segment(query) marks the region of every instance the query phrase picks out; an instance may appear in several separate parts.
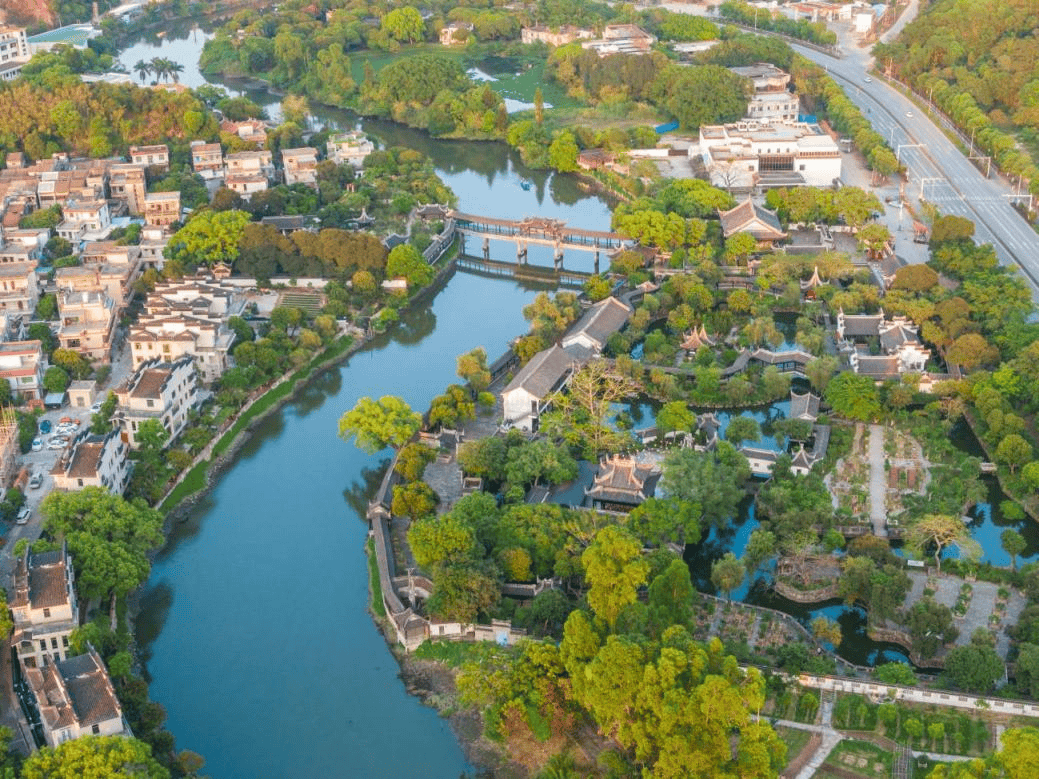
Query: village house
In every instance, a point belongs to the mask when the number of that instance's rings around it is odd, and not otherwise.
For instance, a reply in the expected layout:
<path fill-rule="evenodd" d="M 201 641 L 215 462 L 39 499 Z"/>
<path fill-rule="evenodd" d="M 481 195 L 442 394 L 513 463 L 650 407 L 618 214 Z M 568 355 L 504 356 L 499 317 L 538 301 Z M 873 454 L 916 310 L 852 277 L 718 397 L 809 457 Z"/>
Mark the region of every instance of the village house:
<path fill-rule="evenodd" d="M 856 373 L 868 376 L 878 381 L 894 378 L 906 373 L 923 373 L 932 353 L 920 340 L 917 326 L 905 317 L 897 316 L 890 320 L 885 317 L 883 310 L 876 315 L 846 315 L 842 310 L 838 310 L 836 332 L 839 350 L 847 356 L 851 368 Z"/>
<path fill-rule="evenodd" d="M 224 181 L 224 186 L 239 195 L 245 200 L 249 200 L 253 194 L 268 190 L 270 182 L 266 175 L 257 173 L 226 173 Z"/>
<path fill-rule="evenodd" d="M 224 120 L 220 126 L 220 132 L 236 135 L 247 143 L 253 144 L 258 149 L 262 149 L 267 143 L 266 123 L 257 119 L 248 119 L 239 122 Z"/>
<path fill-rule="evenodd" d="M 142 272 L 150 268 L 161 270 L 165 263 L 164 251 L 169 241 L 170 236 L 166 228 L 159 226 L 146 226 L 141 230 L 141 241 L 138 247 L 140 254 L 140 267 Z"/>
<path fill-rule="evenodd" d="M 122 245 L 114 241 L 102 241 L 85 243 L 80 254 L 80 259 L 84 265 L 120 265 L 137 267 L 140 262 L 140 246 L 128 245 Z"/>
<path fill-rule="evenodd" d="M 146 194 L 144 202 L 144 216 L 148 225 L 167 226 L 181 219 L 181 194 L 179 190 L 170 192 L 156 192 Z"/>
<path fill-rule="evenodd" d="M 439 30 L 439 41 L 441 45 L 447 46 L 464 44 L 468 39 L 474 28 L 472 23 L 464 21 L 455 21 L 447 24 Z"/>
<path fill-rule="evenodd" d="M 129 151 L 132 164 L 148 167 L 155 167 L 162 171 L 168 171 L 169 167 L 169 148 L 164 144 L 156 145 L 130 146 Z"/>
<path fill-rule="evenodd" d="M 757 63 L 750 66 L 729 68 L 731 71 L 751 81 L 754 88 L 746 113 L 746 119 L 770 122 L 792 122 L 797 120 L 800 111 L 798 95 L 789 91 L 788 86 L 791 75 L 769 63 Z"/>
<path fill-rule="evenodd" d="M 125 492 L 132 470 L 132 465 L 127 457 L 128 445 L 122 441 L 118 429 L 103 435 L 96 435 L 87 429 L 79 433 L 62 453 L 51 472 L 54 478 L 54 489 L 65 491 L 76 491 L 92 486 L 104 488 L 111 493 L 121 495 Z"/>
<path fill-rule="evenodd" d="M 103 200 L 95 200 L 79 201 L 71 200 L 66 202 L 62 209 L 64 220 L 56 229 L 58 236 L 70 242 L 77 250 L 81 241 L 88 240 L 102 240 L 112 229 L 111 215 L 107 201 Z"/>
<path fill-rule="evenodd" d="M 543 43 L 555 47 L 566 45 L 578 40 L 595 38 L 595 31 L 587 28 L 580 28 L 573 25 L 564 25 L 555 30 L 543 25 L 536 25 L 529 27 L 522 27 L 521 32 L 521 42 L 525 44 Z"/>
<path fill-rule="evenodd" d="M 640 55 L 650 52 L 657 38 L 634 24 L 616 24 L 605 26 L 602 39 L 596 40 L 586 40 L 581 43 L 582 48 L 596 51 L 599 56 L 603 57 L 615 54 L 625 54 Z"/>
<path fill-rule="evenodd" d="M 10 604 L 14 625 L 11 641 L 23 669 L 36 668 L 64 660 L 68 657 L 70 633 L 79 625 L 79 614 L 74 583 L 73 565 L 64 543 L 61 549 L 33 554 L 28 546 L 15 564 L 13 597 Z"/>
<path fill-rule="evenodd" d="M 803 122 L 768 123 L 755 121 L 745 121 L 732 124 L 700 126 L 698 146 L 690 146 L 690 153 L 700 153 L 713 185 L 721 188 L 746 190 L 779 186 L 804 186 L 829 187 L 841 176 L 842 162 L 838 144 L 817 125 Z"/>
<path fill-rule="evenodd" d="M 755 93 L 782 92 L 788 91 L 788 86 L 791 79 L 790 74 L 770 63 L 759 62 L 748 66 L 731 67 L 730 70 L 738 75 L 748 79 L 752 82 Z"/>
<path fill-rule="evenodd" d="M 112 419 L 120 426 L 122 440 L 132 448 L 137 446 L 136 435 L 140 424 L 148 420 L 158 420 L 168 433 L 167 445 L 176 439 L 187 424 L 189 411 L 197 405 L 197 381 L 194 361 L 190 355 L 185 355 L 172 362 L 163 362 L 157 357 L 147 361 L 115 391 L 117 406 Z"/>
<path fill-rule="evenodd" d="M 285 183 L 290 186 L 296 184 L 303 184 L 313 187 L 317 186 L 316 174 L 317 160 L 317 150 L 311 146 L 289 149 L 283 149 L 281 153 Z"/>
<path fill-rule="evenodd" d="M 0 343 L 0 378 L 6 381 L 10 387 L 12 395 L 16 398 L 20 395 L 24 400 L 41 400 L 45 393 L 43 386 L 43 376 L 46 364 L 43 353 L 42 344 L 39 340 L 30 340 L 26 341 L 7 341 Z"/>
<path fill-rule="evenodd" d="M 326 144 L 326 156 L 338 165 L 350 164 L 356 168 L 362 168 L 366 157 L 375 150 L 374 144 L 369 140 L 365 134 L 357 131 L 342 133 L 335 133 L 330 136 Z"/>
<path fill-rule="evenodd" d="M 105 292 L 94 289 L 73 291 L 62 291 L 57 295 L 60 326 L 57 335 L 61 348 L 70 349 L 105 364 L 110 361 L 113 334 L 117 320 L 114 301 Z"/>
<path fill-rule="evenodd" d="M 541 414 L 551 405 L 551 400 L 555 393 L 562 389 L 574 371 L 582 365 L 581 359 L 555 345 L 538 353 L 524 365 L 502 392 L 504 424 L 532 433 L 537 432 Z"/>
<path fill-rule="evenodd" d="M 48 746 L 55 747 L 62 743 L 89 735 L 108 736 L 129 734 L 129 729 L 124 720 L 122 710 L 103 661 L 94 649 L 90 648 L 87 653 L 39 668 L 26 669 L 25 678 L 34 697 L 40 717 L 44 738 Z"/>
<path fill-rule="evenodd" d="M 189 313 L 195 315 L 210 315 L 225 319 L 231 316 L 241 316 L 245 306 L 245 297 L 240 287 L 211 278 L 203 277 L 164 282 L 157 284 L 146 300 L 144 308 L 147 315 L 160 315 L 174 313 Z"/>
<path fill-rule="evenodd" d="M 22 261 L 18 262 L 0 262 L 0 312 L 12 315 L 26 316 L 34 312 L 39 299 L 39 293 L 36 270 L 34 261 Z"/>
<path fill-rule="evenodd" d="M 25 28 L 16 27 L 12 25 L 0 25 L 0 80 L 13 80 L 20 72 L 20 67 L 30 60 L 30 53 Z M 12 66 L 19 66 L 16 72 Z M 15 75 L 8 75 L 13 71 Z"/>
<path fill-rule="evenodd" d="M 219 178 L 223 172 L 223 153 L 221 143 L 209 143 L 199 140 L 191 141 L 190 149 L 193 171 L 204 178 Z"/>
<path fill-rule="evenodd" d="M 37 179 L 36 191 L 37 199 L 41 208 L 46 208 L 56 205 L 62 205 L 69 201 L 104 201 L 104 180 L 90 175 L 89 171 L 82 169 L 71 169 L 66 159 L 54 162 L 55 170 L 41 172 Z"/>
<path fill-rule="evenodd" d="M 230 350 L 235 334 L 227 327 L 224 319 L 216 316 L 179 314 L 175 315 L 146 314 L 141 316 L 136 324 L 131 326 L 128 338 L 135 371 L 148 360 L 158 357 L 170 361 L 187 354 L 193 358 L 204 382 L 209 384 L 215 381 L 231 366 Z"/>
<path fill-rule="evenodd" d="M 69 292 L 100 292 L 112 300 L 117 315 L 128 306 L 134 294 L 133 284 L 139 277 L 139 264 L 131 265 L 103 264 L 85 264 L 81 266 L 68 267 L 57 269 L 55 280 L 58 291 Z"/>
<path fill-rule="evenodd" d="M 70 383 L 67 390 L 69 407 L 88 410 L 93 405 L 97 396 L 97 384 L 95 380 L 75 380 Z"/>
<path fill-rule="evenodd" d="M 128 164 L 118 164 L 111 167 L 109 171 L 109 194 L 111 199 L 125 203 L 127 208 L 127 212 L 132 216 L 139 216 L 144 213 L 146 193 L 147 195 L 146 174 L 144 166 Z"/>
<path fill-rule="evenodd" d="M 661 472 L 658 465 L 638 462 L 634 457 L 622 455 L 611 455 L 600 461 L 599 468 L 590 487 L 584 488 L 586 499 L 594 509 L 603 511 L 628 512 L 640 505 L 648 498 L 653 497 Z"/>
<path fill-rule="evenodd" d="M 769 247 L 777 241 L 784 239 L 788 235 L 782 230 L 777 213 L 756 204 L 749 196 L 731 210 L 717 211 L 725 239 L 740 233 L 749 233 L 758 243 L 759 247 Z"/>

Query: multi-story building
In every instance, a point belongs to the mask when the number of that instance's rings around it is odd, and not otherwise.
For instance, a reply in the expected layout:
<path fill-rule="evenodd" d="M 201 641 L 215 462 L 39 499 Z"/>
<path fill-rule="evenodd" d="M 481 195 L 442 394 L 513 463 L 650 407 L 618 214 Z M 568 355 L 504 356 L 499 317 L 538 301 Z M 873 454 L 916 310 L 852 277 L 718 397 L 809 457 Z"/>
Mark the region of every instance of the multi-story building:
<path fill-rule="evenodd" d="M 107 201 L 100 199 L 81 201 L 70 200 L 62 207 L 64 221 L 58 225 L 56 232 L 61 237 L 73 244 L 77 249 L 80 242 L 84 240 L 100 240 L 110 232 L 112 227 L 111 216 Z"/>
<path fill-rule="evenodd" d="M 352 132 L 331 134 L 326 144 L 327 157 L 334 161 L 337 165 L 350 164 L 357 168 L 362 168 L 366 158 L 375 148 L 373 143 L 365 134 L 358 131 L 350 131 Z"/>
<path fill-rule="evenodd" d="M 140 424 L 148 420 L 158 420 L 170 435 L 166 443 L 172 442 L 186 426 L 190 409 L 195 407 L 197 400 L 197 376 L 194 361 L 191 356 L 186 354 L 171 362 L 164 362 L 157 357 L 145 362 L 125 383 L 115 390 L 118 404 L 113 417 L 120 427 L 122 440 L 132 447 L 137 446 L 136 435 Z"/>
<path fill-rule="evenodd" d="M 126 203 L 129 214 L 139 216 L 144 213 L 145 199 L 147 192 L 145 167 L 140 165 L 124 164 L 112 165 L 109 171 L 109 192 L 112 199 Z"/>
<path fill-rule="evenodd" d="M 39 299 L 39 292 L 35 265 L 35 261 L 5 261 L 0 263 L 0 312 L 9 314 L 26 316 L 31 314 L 35 309 Z"/>
<path fill-rule="evenodd" d="M 224 180 L 224 186 L 240 195 L 244 200 L 249 200 L 253 194 L 268 190 L 270 183 L 268 177 L 261 173 L 226 173 Z"/>
<path fill-rule="evenodd" d="M 257 149 L 261 149 L 266 145 L 267 139 L 266 125 L 263 121 L 256 119 L 248 119 L 240 122 L 225 120 L 220 125 L 220 133 L 227 133 L 236 135 L 244 141 L 255 145 Z"/>
<path fill-rule="evenodd" d="M 788 89 L 790 75 L 769 63 L 757 63 L 750 66 L 729 68 L 735 73 L 748 79 L 752 82 L 754 89 L 749 101 L 746 115 L 746 119 L 767 122 L 793 122 L 798 119 L 800 107 L 799 97 Z"/>
<path fill-rule="evenodd" d="M 0 25 L 0 81 L 10 81 L 20 76 L 22 67 L 30 60 L 30 54 L 25 29 L 6 25 Z"/>
<path fill-rule="evenodd" d="M 144 200 L 144 216 L 148 225 L 167 226 L 181 219 L 180 191 L 173 191 L 171 192 L 160 192 L 148 193 Z"/>
<path fill-rule="evenodd" d="M 87 487 L 100 487 L 119 495 L 124 494 L 132 469 L 128 456 L 128 445 L 122 441 L 118 429 L 104 435 L 92 434 L 89 429 L 81 432 L 63 452 L 51 472 L 54 478 L 55 489 L 66 491 L 77 491 Z"/>
<path fill-rule="evenodd" d="M 48 746 L 55 747 L 62 743 L 89 735 L 108 736 L 129 734 L 129 729 L 124 720 L 122 710 L 103 661 L 92 647 L 87 653 L 38 668 L 27 669 L 24 676 L 36 702 L 44 738 Z"/>
<path fill-rule="evenodd" d="M 170 236 L 165 227 L 159 226 L 146 226 L 141 230 L 141 241 L 138 247 L 140 251 L 141 272 L 149 268 L 161 270 L 165 262 L 164 250 L 169 240 Z"/>
<path fill-rule="evenodd" d="M 15 565 L 13 598 L 10 604 L 14 625 L 11 644 L 15 649 L 23 669 L 36 668 L 66 660 L 69 649 L 69 635 L 79 624 L 79 614 L 74 583 L 74 570 L 65 545 L 59 550 L 33 554 L 28 546 Z"/>
<path fill-rule="evenodd" d="M 317 150 L 312 147 L 302 147 L 291 149 L 283 149 L 281 153 L 284 172 L 284 177 L 286 185 L 301 184 L 316 187 Z"/>
<path fill-rule="evenodd" d="M 829 187 L 841 176 L 841 155 L 837 143 L 817 125 L 801 122 L 774 124 L 749 121 L 723 125 L 705 125 L 700 128 L 698 148 L 713 185 L 729 189 L 749 189 L 772 186 L 806 186 Z"/>
<path fill-rule="evenodd" d="M 207 143 L 201 140 L 191 141 L 190 148 L 192 160 L 192 165 L 194 172 L 206 178 L 216 178 L 222 175 L 223 169 L 223 152 L 220 143 Z"/>
<path fill-rule="evenodd" d="M 587 40 L 581 43 L 582 48 L 596 51 L 600 57 L 616 54 L 630 54 L 639 55 L 644 54 L 652 50 L 652 46 L 656 43 L 656 37 L 637 26 L 632 24 L 606 25 L 603 32 L 603 38 L 599 40 Z"/>
<path fill-rule="evenodd" d="M 117 314 L 128 306 L 134 294 L 134 282 L 140 277 L 139 264 L 129 265 L 103 264 L 105 265 L 92 264 L 58 269 L 56 273 L 56 285 L 61 292 L 101 292 L 112 300 Z"/>
<path fill-rule="evenodd" d="M 193 358 L 204 382 L 208 384 L 216 380 L 231 366 L 230 349 L 234 340 L 234 334 L 227 326 L 224 319 L 214 316 L 199 316 L 179 314 L 163 315 L 151 315 L 145 314 L 131 327 L 128 339 L 135 369 L 139 368 L 146 361 L 157 357 L 169 361 L 187 354 Z"/>
<path fill-rule="evenodd" d="M 225 155 L 225 171 L 227 175 L 236 174 L 264 174 L 268 179 L 273 178 L 274 173 L 273 158 L 271 151 L 243 151 Z"/>
<path fill-rule="evenodd" d="M 529 27 L 522 27 L 521 32 L 521 42 L 525 44 L 544 43 L 551 46 L 562 46 L 583 39 L 594 39 L 595 31 L 588 28 L 581 28 L 571 25 L 563 25 L 557 31 L 543 25 L 537 25 Z"/>
<path fill-rule="evenodd" d="M 169 150 L 167 146 L 163 144 L 157 145 L 131 146 L 129 150 L 132 164 L 148 167 L 155 167 L 164 171 L 169 169 Z"/>
<path fill-rule="evenodd" d="M 110 359 L 112 339 L 116 323 L 116 307 L 114 301 L 105 292 L 95 289 L 58 292 L 58 303 L 60 326 L 58 337 L 61 347 L 76 351 L 92 359 L 107 363 Z"/>
<path fill-rule="evenodd" d="M 13 396 L 20 396 L 26 400 L 41 400 L 45 393 L 43 386 L 43 378 L 45 363 L 41 342 L 37 339 L 27 341 L 9 341 L 0 343 L 0 378 L 9 384 Z"/>

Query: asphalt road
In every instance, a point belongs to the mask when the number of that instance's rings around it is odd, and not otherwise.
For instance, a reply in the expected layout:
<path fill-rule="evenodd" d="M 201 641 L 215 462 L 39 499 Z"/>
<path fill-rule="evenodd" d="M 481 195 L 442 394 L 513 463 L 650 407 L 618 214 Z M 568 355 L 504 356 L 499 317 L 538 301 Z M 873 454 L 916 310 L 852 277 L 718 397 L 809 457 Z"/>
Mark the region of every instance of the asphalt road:
<path fill-rule="evenodd" d="M 1039 295 L 1039 236 L 1011 205 L 1012 189 L 994 174 L 990 180 L 949 140 L 920 107 L 878 77 L 866 82 L 869 54 L 844 40 L 844 58 L 838 60 L 807 48 L 793 46 L 804 56 L 825 67 L 879 132 L 885 137 L 907 167 L 908 181 L 905 186 L 906 199 L 915 204 L 922 199 L 934 204 L 942 213 L 962 216 L 974 222 L 976 240 L 993 244 L 1001 263 L 1019 267 L 1032 288 L 1034 297 Z"/>

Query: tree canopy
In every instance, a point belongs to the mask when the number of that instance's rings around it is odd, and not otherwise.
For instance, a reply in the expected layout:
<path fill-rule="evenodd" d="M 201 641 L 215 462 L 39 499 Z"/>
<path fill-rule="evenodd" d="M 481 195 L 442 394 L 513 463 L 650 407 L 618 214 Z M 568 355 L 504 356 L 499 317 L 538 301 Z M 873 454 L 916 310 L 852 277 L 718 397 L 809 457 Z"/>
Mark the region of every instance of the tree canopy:
<path fill-rule="evenodd" d="M 402 398 L 395 396 L 384 396 L 375 401 L 366 396 L 359 399 L 353 408 L 340 418 L 338 428 L 340 437 L 346 440 L 354 438 L 357 446 L 363 450 L 373 454 L 388 446 L 399 449 L 417 432 L 422 422 L 421 415 L 413 411 Z"/>

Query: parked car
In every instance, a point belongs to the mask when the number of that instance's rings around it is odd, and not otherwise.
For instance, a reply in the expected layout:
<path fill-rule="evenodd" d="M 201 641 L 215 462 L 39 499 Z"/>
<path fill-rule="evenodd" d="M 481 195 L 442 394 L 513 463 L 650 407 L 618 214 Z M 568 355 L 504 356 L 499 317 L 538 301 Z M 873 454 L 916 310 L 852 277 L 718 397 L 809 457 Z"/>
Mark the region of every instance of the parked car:
<path fill-rule="evenodd" d="M 41 438 L 38 437 L 33 439 L 32 446 L 32 451 L 37 452 L 42 451 L 43 447 L 43 442 Z"/>
<path fill-rule="evenodd" d="M 94 414 L 100 413 L 104 401 L 96 401 L 90 408 L 91 413 Z"/>
<path fill-rule="evenodd" d="M 50 450 L 64 449 L 69 444 L 69 439 L 60 437 L 55 437 L 48 442 L 47 447 Z"/>
<path fill-rule="evenodd" d="M 39 472 L 35 472 L 31 477 L 28 483 L 29 489 L 37 489 L 42 486 L 43 479 L 43 475 Z"/>
<path fill-rule="evenodd" d="M 31 515 L 31 509 L 27 506 L 23 506 L 18 512 L 16 520 L 16 524 L 22 525 L 27 524 L 28 520 Z"/>
<path fill-rule="evenodd" d="M 39 431 L 44 434 L 47 434 L 51 432 L 52 426 L 51 422 L 45 419 L 40 421 L 39 426 Z"/>

